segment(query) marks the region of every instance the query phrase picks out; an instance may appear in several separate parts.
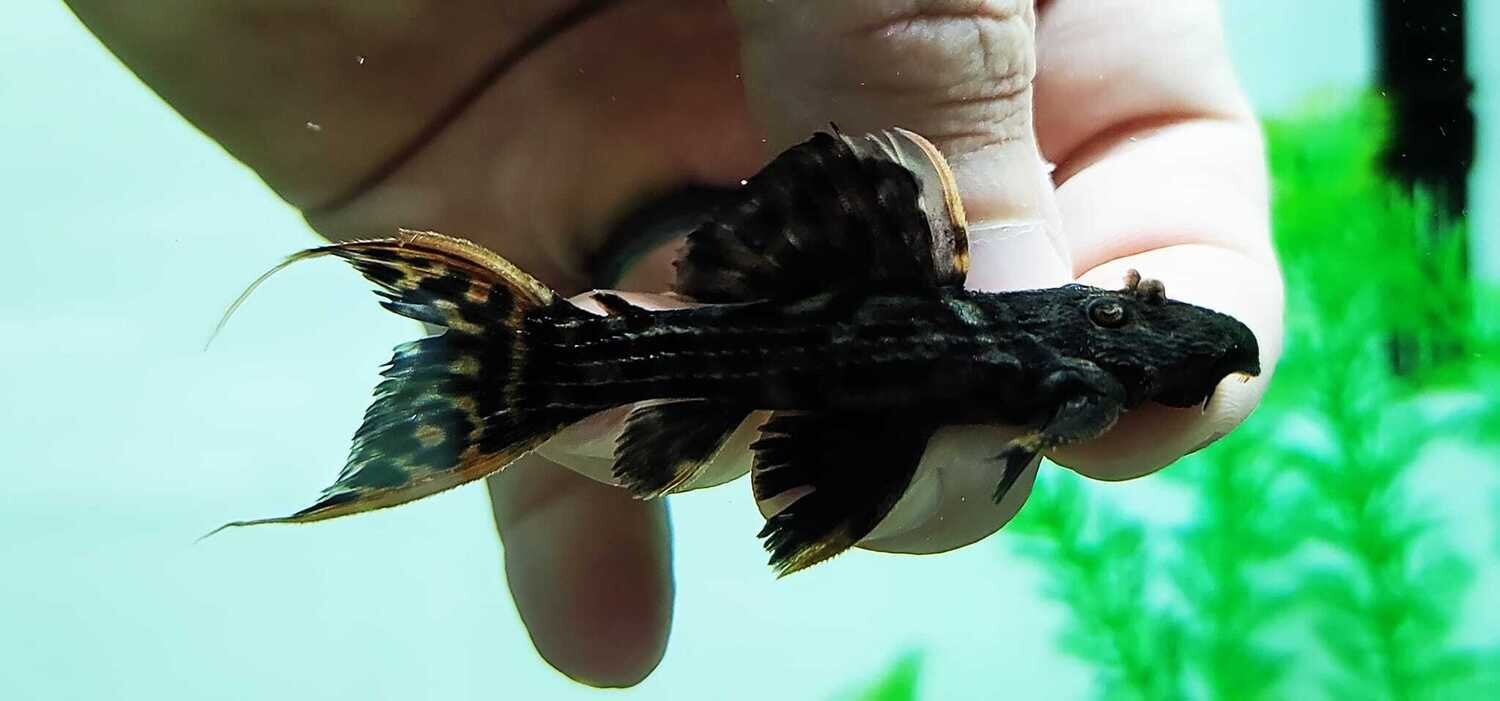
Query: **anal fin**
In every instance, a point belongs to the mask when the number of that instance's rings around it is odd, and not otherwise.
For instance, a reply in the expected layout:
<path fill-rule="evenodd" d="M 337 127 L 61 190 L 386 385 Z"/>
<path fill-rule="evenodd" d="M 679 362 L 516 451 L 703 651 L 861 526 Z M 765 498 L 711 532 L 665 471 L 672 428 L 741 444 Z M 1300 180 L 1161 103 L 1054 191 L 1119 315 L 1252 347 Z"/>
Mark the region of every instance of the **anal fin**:
<path fill-rule="evenodd" d="M 715 455 L 749 414 L 748 410 L 705 400 L 682 400 L 640 407 L 630 413 L 616 447 L 614 477 L 636 495 L 645 498 L 656 497 L 676 491 L 698 478 Z"/>
<path fill-rule="evenodd" d="M 776 414 L 761 429 L 762 437 L 751 446 L 755 453 L 753 484 L 756 499 L 767 500 L 782 496 L 795 500 L 770 518 L 759 535 L 771 556 L 770 563 L 781 577 L 839 555 L 866 536 L 885 518 L 909 486 L 935 427 L 915 416 L 901 414 L 807 413 L 803 414 Z"/>

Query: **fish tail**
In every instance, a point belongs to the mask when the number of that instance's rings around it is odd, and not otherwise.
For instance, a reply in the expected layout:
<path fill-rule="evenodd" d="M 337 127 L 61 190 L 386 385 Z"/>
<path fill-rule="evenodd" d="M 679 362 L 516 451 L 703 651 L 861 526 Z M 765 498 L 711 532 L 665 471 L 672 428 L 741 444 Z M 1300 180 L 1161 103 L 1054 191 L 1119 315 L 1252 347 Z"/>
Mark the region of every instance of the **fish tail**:
<path fill-rule="evenodd" d="M 431 233 L 404 231 L 396 238 L 334 244 L 299 253 L 290 262 L 323 256 L 341 257 L 378 286 L 382 306 L 397 314 L 444 329 L 441 333 L 398 346 L 384 370 L 373 401 L 355 435 L 347 465 L 316 503 L 289 516 L 233 522 L 224 527 L 278 523 L 306 523 L 398 505 L 484 477 L 520 458 L 572 422 L 584 418 L 577 409 L 560 410 L 527 399 L 533 370 L 525 330 L 541 316 L 586 315 L 547 287 L 492 252 L 467 241 Z"/>

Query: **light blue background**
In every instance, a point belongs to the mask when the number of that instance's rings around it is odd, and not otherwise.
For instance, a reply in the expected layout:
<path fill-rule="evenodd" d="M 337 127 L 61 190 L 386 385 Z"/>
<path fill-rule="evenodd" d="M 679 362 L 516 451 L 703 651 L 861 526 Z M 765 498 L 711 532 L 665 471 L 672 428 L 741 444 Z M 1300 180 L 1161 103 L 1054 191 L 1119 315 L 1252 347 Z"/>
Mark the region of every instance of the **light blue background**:
<path fill-rule="evenodd" d="M 483 489 L 471 486 L 397 510 L 306 528 L 275 528 L 229 533 L 197 546 L 193 538 L 227 518 L 281 513 L 304 504 L 337 471 L 389 348 L 417 331 L 376 307 L 362 282 L 332 262 L 290 269 L 256 295 L 209 353 L 201 345 L 227 301 L 270 264 L 316 240 L 293 211 L 139 85 L 55 2 L 7 2 L 0 7 L 0 325 L 0 699 L 585 699 L 602 695 L 561 678 L 536 657 L 507 597 Z M 938 558 L 851 554 L 830 565 L 776 583 L 753 536 L 760 522 L 743 483 L 674 499 L 679 609 L 667 658 L 651 680 L 614 698 L 823 699 L 874 673 L 907 648 L 927 651 L 923 688 L 930 699 L 1080 697 L 1090 688 L 1087 672 L 1052 647 L 1060 613 L 1037 595 L 1037 575 L 995 540 Z M 1314 91 L 1360 85 L 1372 71 L 1365 1 L 1236 0 L 1225 7 L 1234 53 L 1258 106 L 1286 110 Z M 1497 86 L 1497 4 L 1476 2 L 1473 73 Z M 1494 136 L 1482 131 L 1483 160 L 1474 192 L 1481 241 L 1493 242 L 1498 213 L 1487 205 L 1500 158 Z M 1186 515 L 1150 481 L 1122 486 L 1098 485 L 1170 522 Z M 1485 124 L 1500 118 L 1492 90 L 1477 102 Z"/>

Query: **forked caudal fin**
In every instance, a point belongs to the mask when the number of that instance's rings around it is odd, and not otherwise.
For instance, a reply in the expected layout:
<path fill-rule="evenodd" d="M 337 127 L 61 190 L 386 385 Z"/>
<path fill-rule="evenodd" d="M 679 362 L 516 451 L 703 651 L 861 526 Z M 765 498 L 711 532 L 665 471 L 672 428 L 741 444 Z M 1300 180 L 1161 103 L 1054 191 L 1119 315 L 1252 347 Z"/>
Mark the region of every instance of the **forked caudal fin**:
<path fill-rule="evenodd" d="M 233 522 L 219 528 L 275 523 L 305 523 L 398 505 L 487 476 L 526 453 L 581 416 L 522 406 L 529 381 L 527 348 L 519 331 L 533 314 L 584 314 L 515 266 L 474 243 L 437 234 L 402 230 L 397 238 L 333 244 L 297 253 L 256 281 L 251 290 L 275 272 L 297 261 L 332 255 L 346 260 L 376 285 L 384 307 L 403 316 L 444 328 L 443 333 L 398 346 L 354 440 L 346 466 L 315 504 L 289 516 Z M 229 314 L 245 299 L 244 295 L 230 307 Z"/>

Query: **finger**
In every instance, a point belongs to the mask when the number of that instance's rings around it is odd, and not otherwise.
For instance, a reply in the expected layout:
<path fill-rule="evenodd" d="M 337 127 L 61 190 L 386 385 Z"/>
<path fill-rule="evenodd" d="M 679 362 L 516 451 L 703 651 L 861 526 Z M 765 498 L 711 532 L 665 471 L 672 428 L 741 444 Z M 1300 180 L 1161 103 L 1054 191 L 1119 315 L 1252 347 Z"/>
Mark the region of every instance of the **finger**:
<path fill-rule="evenodd" d="M 1035 73 L 1035 14 L 1032 2 L 1021 0 L 874 0 L 857 3 L 768 3 L 747 0 L 730 3 L 741 29 L 742 63 L 751 110 L 763 123 L 775 148 L 785 147 L 832 121 L 850 133 L 901 125 L 933 140 L 949 160 L 970 221 L 971 289 L 998 290 L 1056 286 L 1072 279 L 1068 249 L 1062 242 L 1050 172 L 1037 147 L 1032 120 L 1032 83 Z M 1000 505 L 990 498 L 1001 476 L 994 457 L 1014 431 L 971 427 L 945 430 L 932 440 L 908 492 L 862 547 L 912 553 L 938 552 L 971 543 L 991 534 L 1011 518 L 1029 493 L 1034 465 Z"/>
<path fill-rule="evenodd" d="M 998 503 L 991 497 L 1001 479 L 1001 464 L 993 458 L 1019 430 L 987 427 L 954 426 L 942 429 L 931 439 L 912 483 L 885 519 L 859 543 L 858 547 L 875 551 L 920 554 L 945 552 L 974 543 L 996 532 L 1013 518 L 1029 497 L 1041 458 L 1034 459 L 1005 496 Z M 757 502 L 763 515 L 768 518 L 787 505 L 773 500 L 762 500 Z"/>
<path fill-rule="evenodd" d="M 643 680 L 662 659 L 671 623 L 673 594 L 669 525 L 664 503 L 637 501 L 621 490 L 587 479 L 535 455 L 524 458 L 488 480 L 495 520 L 503 544 L 506 577 L 519 614 L 541 656 L 564 675 L 592 686 L 629 687 Z"/>
<path fill-rule="evenodd" d="M 1048 457 L 1085 475 L 1099 479 L 1128 479 L 1153 472 L 1229 433 L 1247 417 L 1263 396 L 1282 346 L 1282 284 L 1276 265 L 1259 257 L 1212 245 L 1181 245 L 1164 248 L 1112 261 L 1085 274 L 1080 281 L 1105 288 L 1118 287 L 1126 269 L 1136 268 L 1144 276 L 1164 280 L 1169 298 L 1203 306 L 1234 316 L 1248 326 L 1256 336 L 1261 354 L 1262 374 L 1246 383 L 1233 376 L 1222 382 L 1206 408 L 1175 409 L 1151 404 L 1125 414 L 1114 428 L 1098 439 L 1059 450 Z"/>
<path fill-rule="evenodd" d="M 1240 423 L 1259 402 L 1281 350 L 1283 289 L 1269 234 L 1268 190 L 1261 137 L 1252 119 L 1237 111 L 1235 100 L 1211 100 L 1225 91 L 1206 90 L 1198 105 L 1173 122 L 1110 130 L 1114 137 L 1069 167 L 1073 174 L 1057 191 L 1082 282 L 1109 288 L 1118 287 L 1124 270 L 1133 267 L 1164 282 L 1169 297 L 1226 312 L 1246 323 L 1258 337 L 1263 374 L 1247 385 L 1231 380 L 1222 384 L 1205 411 L 1147 405 L 1126 414 L 1104 438 L 1055 452 L 1051 457 L 1083 474 L 1100 479 L 1127 479 L 1152 472 L 1224 435 Z"/>
<path fill-rule="evenodd" d="M 873 0 L 855 3 L 768 3 L 755 0 L 730 2 L 741 30 L 741 57 L 750 108 L 769 133 L 772 148 L 781 149 L 834 122 L 849 133 L 901 126 L 932 139 L 950 161 L 972 228 L 974 262 L 969 283 L 975 288 L 1027 287 L 1067 280 L 1070 268 L 1060 236 L 1049 171 L 1037 148 L 1032 120 L 1032 83 L 1035 73 L 1035 13 L 1029 0 Z"/>

